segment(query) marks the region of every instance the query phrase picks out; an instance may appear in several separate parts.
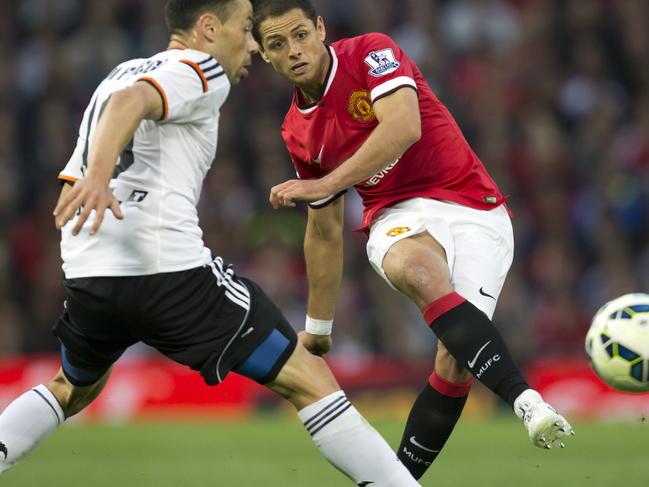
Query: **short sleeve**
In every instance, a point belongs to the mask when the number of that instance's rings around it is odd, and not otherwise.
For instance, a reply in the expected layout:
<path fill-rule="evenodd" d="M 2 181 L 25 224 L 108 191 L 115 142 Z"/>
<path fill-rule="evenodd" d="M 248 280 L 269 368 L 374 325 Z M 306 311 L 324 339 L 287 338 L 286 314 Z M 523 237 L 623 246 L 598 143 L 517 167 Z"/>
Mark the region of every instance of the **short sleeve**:
<path fill-rule="evenodd" d="M 417 85 L 415 79 L 414 64 L 391 38 L 384 34 L 374 33 L 362 36 L 359 48 L 359 62 L 362 76 L 366 83 L 373 103 L 382 97 L 386 96 L 403 87 L 408 86 L 417 90 Z"/>
<path fill-rule="evenodd" d="M 84 155 L 86 157 L 89 149 L 88 140 L 89 125 L 91 122 L 92 114 L 94 111 L 91 107 L 96 106 L 98 95 L 95 91 L 90 102 L 89 107 L 85 110 L 79 130 L 76 146 L 70 158 L 63 169 L 57 177 L 60 183 L 66 183 L 73 184 L 78 180 L 84 178 L 83 169 Z"/>
<path fill-rule="evenodd" d="M 80 135 L 73 153 L 63 170 L 58 174 L 58 180 L 62 183 L 68 183 L 73 184 L 78 180 L 83 178 L 82 168 L 83 162 L 82 154 L 83 154 L 85 143 L 85 139 Z"/>
<path fill-rule="evenodd" d="M 182 57 L 169 60 L 156 69 L 139 78 L 138 81 L 144 81 L 153 86 L 159 93 L 163 101 L 163 111 L 162 122 L 187 123 L 199 121 L 215 115 L 225 101 L 229 92 L 230 84 L 223 68 L 214 58 L 206 54 L 195 51 L 183 51 Z"/>

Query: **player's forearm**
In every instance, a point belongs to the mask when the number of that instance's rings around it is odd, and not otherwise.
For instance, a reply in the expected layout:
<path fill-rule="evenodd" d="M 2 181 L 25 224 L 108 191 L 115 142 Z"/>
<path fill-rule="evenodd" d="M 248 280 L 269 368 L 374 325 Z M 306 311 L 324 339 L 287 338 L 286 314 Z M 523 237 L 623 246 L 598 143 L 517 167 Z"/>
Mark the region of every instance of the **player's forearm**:
<path fill-rule="evenodd" d="M 398 119 L 381 121 L 370 136 L 354 155 L 322 179 L 331 194 L 335 194 L 343 190 L 368 179 L 400 158 L 414 143 L 418 141 L 421 135 L 418 127 L 410 128 L 410 124 L 405 124 Z"/>
<path fill-rule="evenodd" d="M 91 147 L 90 156 L 88 162 L 88 169 L 85 175 L 86 178 L 93 178 L 106 183 L 111 179 L 115 169 L 116 161 L 128 143 L 133 137 L 138 126 L 147 115 L 150 109 L 145 99 L 134 90 L 129 89 L 114 93 L 107 105 L 98 123 Z"/>
<path fill-rule="evenodd" d="M 327 242 L 306 236 L 304 244 L 304 248 L 307 271 L 308 290 L 307 315 L 316 319 L 328 320 L 333 319 L 335 311 L 337 297 L 340 286 L 343 268 L 343 248 L 342 237 L 339 241 Z"/>

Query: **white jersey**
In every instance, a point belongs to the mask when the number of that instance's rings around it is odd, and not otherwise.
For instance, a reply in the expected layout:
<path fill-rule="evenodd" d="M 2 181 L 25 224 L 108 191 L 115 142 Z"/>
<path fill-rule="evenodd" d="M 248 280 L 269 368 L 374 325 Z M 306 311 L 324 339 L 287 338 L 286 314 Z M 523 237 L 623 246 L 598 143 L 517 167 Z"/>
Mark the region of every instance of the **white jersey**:
<path fill-rule="evenodd" d="M 215 59 L 205 53 L 192 50 L 167 50 L 147 59 L 130 60 L 117 66 L 97 88 L 84 115 L 75 152 L 58 178 L 64 181 L 75 181 L 84 177 L 97 123 L 112 94 L 139 81 L 149 82 L 159 93 L 165 106 L 162 119 L 158 121 L 143 120 L 116 163 L 110 186 L 121 205 L 124 220 L 117 220 L 110 210 L 106 210 L 104 222 L 95 236 L 88 235 L 95 215 L 92 214 L 77 237 L 71 234 L 76 218 L 63 227 L 61 246 L 63 269 L 67 278 L 144 275 L 185 270 L 208 264 L 211 260 L 211 252 L 204 246 L 196 208 L 198 203 L 204 178 L 212 163 L 216 152 L 219 112 L 230 90 L 230 84 L 223 69 Z"/>

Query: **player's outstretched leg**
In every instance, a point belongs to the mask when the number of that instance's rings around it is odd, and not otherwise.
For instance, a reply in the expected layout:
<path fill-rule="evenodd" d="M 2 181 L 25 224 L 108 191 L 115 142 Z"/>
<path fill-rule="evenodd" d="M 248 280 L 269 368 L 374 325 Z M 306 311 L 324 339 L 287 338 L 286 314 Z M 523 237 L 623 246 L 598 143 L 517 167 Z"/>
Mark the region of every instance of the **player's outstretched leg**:
<path fill-rule="evenodd" d="M 325 361 L 309 353 L 299 341 L 295 350 L 277 377 L 268 387 L 292 403 L 298 410 L 298 416 L 322 453 L 330 462 L 360 486 L 383 487 L 406 487 L 419 485 L 400 461 L 394 452 L 376 430 L 372 428 L 349 401 L 337 383 Z"/>
<path fill-rule="evenodd" d="M 573 433 L 568 422 L 540 399 L 540 395 L 531 389 L 514 362 L 502 337 L 485 313 L 454 291 L 450 283 L 450 277 L 444 250 L 430 234 L 421 234 L 398 242 L 391 247 L 383 261 L 383 268 L 390 281 L 419 306 L 426 322 L 452 356 L 476 378 L 510 405 L 523 420 L 534 445 L 545 448 L 561 446 L 563 437 Z M 529 411 L 527 422 L 524 413 L 520 413 L 524 403 Z"/>
<path fill-rule="evenodd" d="M 500 334 L 484 313 L 456 293 L 452 292 L 433 302 L 424 311 L 424 315 L 433 330 L 458 362 L 465 364 L 470 372 L 486 386 L 497 394 L 511 406 L 519 417 L 523 420 L 533 445 L 543 448 L 550 448 L 563 445 L 562 439 L 567 435 L 573 434 L 570 424 L 550 406 L 544 402 L 539 393 L 531 389 L 514 363 Z"/>
<path fill-rule="evenodd" d="M 7 407 L 0 415 L 0 474 L 17 464 L 25 455 L 31 451 L 68 418 L 79 412 L 94 400 L 103 388 L 108 378 L 108 372 L 96 383 L 86 387 L 76 387 L 68 381 L 61 370 L 47 385 L 39 385 L 26 392 L 11 403 Z"/>

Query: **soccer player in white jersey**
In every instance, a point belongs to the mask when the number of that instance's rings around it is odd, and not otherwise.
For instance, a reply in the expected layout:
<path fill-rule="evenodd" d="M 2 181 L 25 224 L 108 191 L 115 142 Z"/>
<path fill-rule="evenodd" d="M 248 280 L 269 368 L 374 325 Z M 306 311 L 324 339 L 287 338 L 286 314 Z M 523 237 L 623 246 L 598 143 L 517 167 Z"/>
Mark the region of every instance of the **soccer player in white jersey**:
<path fill-rule="evenodd" d="M 316 444 L 329 461 L 359 485 L 406 487 L 418 485 L 388 445 L 348 401 L 324 361 L 306 350 L 288 322 L 254 282 L 238 276 L 220 257 L 213 258 L 203 243 L 196 208 L 203 180 L 216 153 L 219 113 L 231 87 L 247 75 L 246 67 L 257 48 L 252 36 L 252 7 L 249 0 L 168 0 L 165 13 L 171 33 L 169 49 L 150 58 L 127 61 L 115 68 L 97 88 L 85 113 L 76 149 L 60 176 L 64 186 L 54 212 L 56 226 L 62 231 L 65 307 L 53 330 L 61 343 L 62 369 L 46 384 L 38 385 L 12 402 L 0 416 L 0 473 L 9 469 L 67 419 L 85 408 L 101 391 L 109 378 L 111 367 L 127 347 L 141 340 L 175 361 L 199 371 L 208 385 L 218 384 L 232 370 L 257 381 L 291 402 Z"/>

